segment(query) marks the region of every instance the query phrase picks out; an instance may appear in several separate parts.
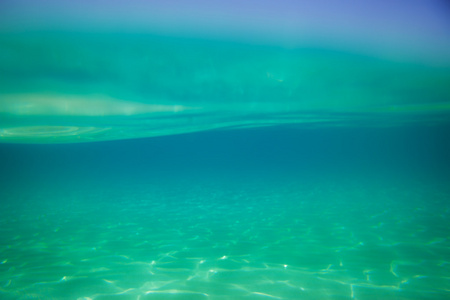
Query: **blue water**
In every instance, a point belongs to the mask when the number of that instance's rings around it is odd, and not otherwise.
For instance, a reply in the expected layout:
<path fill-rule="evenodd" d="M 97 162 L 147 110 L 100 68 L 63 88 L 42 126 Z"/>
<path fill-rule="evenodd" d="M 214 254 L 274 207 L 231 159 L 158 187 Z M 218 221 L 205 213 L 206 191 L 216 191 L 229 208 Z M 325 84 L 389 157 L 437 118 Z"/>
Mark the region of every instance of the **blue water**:
<path fill-rule="evenodd" d="M 237 1 L 113 1 L 16 1 L 0 1 L 0 300 L 145 300 L 149 299 L 336 300 L 437 300 L 450 299 L 450 46 L 447 9 L 442 1 L 378 1 L 374 4 L 330 1 L 250 1 L 236 5 Z"/>
<path fill-rule="evenodd" d="M 300 126 L 281 126 L 235 130 L 221 130 L 141 139 L 77 144 L 0 144 L 0 196 L 2 208 L 0 214 L 0 299 L 7 299 L 360 299 L 447 299 L 450 289 L 450 239 L 448 227 L 450 219 L 450 149 L 448 124 L 425 126 L 421 124 L 386 128 L 363 127 L 304 128 Z"/>

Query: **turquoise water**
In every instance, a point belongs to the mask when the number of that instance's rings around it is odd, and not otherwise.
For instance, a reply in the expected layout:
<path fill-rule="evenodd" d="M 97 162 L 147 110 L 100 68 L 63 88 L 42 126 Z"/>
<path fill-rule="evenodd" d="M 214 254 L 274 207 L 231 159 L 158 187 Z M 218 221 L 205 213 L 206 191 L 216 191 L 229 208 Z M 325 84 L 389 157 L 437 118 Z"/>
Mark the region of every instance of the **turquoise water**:
<path fill-rule="evenodd" d="M 56 300 L 147 299 L 447 299 L 450 294 L 450 156 L 450 64 L 447 56 L 412 54 L 403 48 L 389 53 L 309 44 L 301 46 L 219 38 L 192 37 L 141 32 L 54 30 L 1 30 L 0 37 L 0 299 L 52 299 Z"/>
<path fill-rule="evenodd" d="M 289 48 L 277 45 L 248 43 L 223 39 L 192 38 L 141 33 L 120 33 L 61 31 L 4 32 L 0 37 L 0 61 L 2 68 L 0 75 L 0 112 L 2 119 L 1 142 L 50 143 L 100 141 L 169 135 L 223 128 L 255 127 L 282 124 L 299 124 L 303 127 L 368 126 L 389 126 L 420 123 L 424 125 L 447 122 L 450 108 L 450 62 L 449 58 L 426 55 L 414 59 L 368 54 L 358 49 L 345 51 L 336 47 L 323 47 L 308 45 Z"/>
<path fill-rule="evenodd" d="M 282 127 L 192 134 L 124 141 L 57 145 L 3 144 L 1 148 L 2 162 L 1 200 L 0 293 L 2 299 L 379 299 L 445 299 L 449 293 L 450 281 L 449 233 L 450 205 L 448 144 L 446 128 L 424 128 L 303 129 Z"/>

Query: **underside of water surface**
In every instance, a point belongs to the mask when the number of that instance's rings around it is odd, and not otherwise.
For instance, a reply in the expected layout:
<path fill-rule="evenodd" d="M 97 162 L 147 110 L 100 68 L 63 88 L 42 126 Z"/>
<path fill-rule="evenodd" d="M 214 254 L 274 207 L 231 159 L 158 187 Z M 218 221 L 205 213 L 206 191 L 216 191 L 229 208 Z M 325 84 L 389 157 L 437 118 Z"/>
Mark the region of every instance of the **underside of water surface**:
<path fill-rule="evenodd" d="M 444 300 L 450 296 L 450 7 L 445 0 L 349 0 L 279 1 L 241 0 L 90 0 L 64 1 L 0 0 L 0 300 L 198 300 Z"/>
<path fill-rule="evenodd" d="M 410 59 L 362 53 L 357 50 L 325 48 L 311 45 L 291 47 L 229 40 L 164 36 L 147 33 L 130 33 L 59 31 L 39 31 L 35 32 L 4 33 L 0 35 L 0 108 L 1 124 L 0 141 L 28 143 L 65 143 L 125 139 L 175 134 L 223 128 L 255 127 L 282 124 L 297 124 L 301 126 L 394 126 L 414 122 L 433 124 L 448 120 L 450 108 L 450 65 L 436 62 L 429 58 Z"/>

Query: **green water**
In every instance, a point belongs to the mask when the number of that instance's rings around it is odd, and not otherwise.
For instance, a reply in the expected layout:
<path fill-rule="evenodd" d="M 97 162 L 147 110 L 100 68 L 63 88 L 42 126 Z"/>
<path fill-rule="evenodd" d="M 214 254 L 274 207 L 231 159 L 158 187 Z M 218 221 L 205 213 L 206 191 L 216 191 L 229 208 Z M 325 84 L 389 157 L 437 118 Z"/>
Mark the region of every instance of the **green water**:
<path fill-rule="evenodd" d="M 111 140 L 166 135 L 222 128 L 250 127 L 280 124 L 302 124 L 306 126 L 354 126 L 363 123 L 372 126 L 387 126 L 420 122 L 426 124 L 447 121 L 450 107 L 450 64 L 428 57 L 399 59 L 384 55 L 369 55 L 357 50 L 352 51 L 309 46 L 289 48 L 279 46 L 210 39 L 200 39 L 125 33 L 79 33 L 70 32 L 46 32 L 4 33 L 0 36 L 0 114 L 2 121 L 0 141 L 49 143 Z"/>
<path fill-rule="evenodd" d="M 449 292 L 449 246 L 448 225 L 450 214 L 448 187 L 418 184 L 413 187 L 396 184 L 361 182 L 315 180 L 309 181 L 294 179 L 271 182 L 261 178 L 238 183 L 228 178 L 216 181 L 209 175 L 201 179 L 172 179 L 171 183 L 161 184 L 151 180 L 144 185 L 128 183 L 105 189 L 90 187 L 64 190 L 56 188 L 29 194 L 9 195 L 8 200 L 16 204 L 3 205 L 2 216 L 1 274 L 0 279 L 2 299 L 379 299 L 445 299 Z"/>
<path fill-rule="evenodd" d="M 323 299 L 445 299 L 449 292 L 450 282 L 449 232 L 450 206 L 448 144 L 436 126 L 425 130 L 418 128 L 378 129 L 302 129 L 296 128 L 258 129 L 183 135 L 130 141 L 57 145 L 1 145 L 1 184 L 0 295 L 2 299 Z"/>
<path fill-rule="evenodd" d="M 334 299 L 338 300 L 413 299 L 447 299 L 450 294 L 450 191 L 448 186 L 450 166 L 450 64 L 441 57 L 390 56 L 355 50 L 307 46 L 288 47 L 228 40 L 160 36 L 153 34 L 65 31 L 1 32 L 0 45 L 0 299 L 106 300 L 183 299 Z"/>

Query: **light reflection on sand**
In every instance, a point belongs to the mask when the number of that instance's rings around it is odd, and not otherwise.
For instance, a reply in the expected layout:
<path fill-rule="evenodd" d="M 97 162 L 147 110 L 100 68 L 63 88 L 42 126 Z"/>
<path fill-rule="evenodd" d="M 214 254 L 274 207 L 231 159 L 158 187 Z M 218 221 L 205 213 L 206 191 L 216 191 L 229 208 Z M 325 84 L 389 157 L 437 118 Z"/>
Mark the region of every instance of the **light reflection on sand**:
<path fill-rule="evenodd" d="M 374 201 L 356 204 L 348 211 L 340 207 L 340 199 L 351 196 L 351 191 L 323 188 L 319 196 L 293 186 L 282 188 L 285 198 L 277 197 L 277 188 L 266 189 L 262 186 L 257 189 L 223 191 L 215 202 L 210 201 L 210 195 L 219 189 L 213 187 L 205 188 L 202 193 L 193 194 L 176 205 L 170 205 L 162 192 L 157 199 L 147 199 L 148 191 L 134 192 L 134 196 L 147 200 L 138 203 L 131 199 L 118 201 L 102 200 L 100 195 L 92 194 L 90 198 L 100 200 L 95 204 L 86 198 L 85 207 L 77 212 L 65 211 L 62 216 L 46 214 L 34 220 L 32 215 L 17 214 L 14 210 L 2 214 L 3 242 L 0 248 L 0 294 L 3 299 L 39 298 L 92 300 L 105 299 L 317 299 L 372 299 L 379 297 L 402 299 L 419 298 L 438 299 L 447 293 L 450 282 L 449 261 L 440 254 L 448 250 L 448 241 L 437 228 L 434 235 L 424 239 L 410 234 L 423 230 L 414 209 L 404 209 L 399 216 L 396 199 L 404 197 L 400 191 L 387 197 L 381 192 L 374 196 L 369 190 L 367 196 L 380 198 Z M 18 223 L 33 224 L 26 232 L 12 232 Z M 316 206 L 316 197 L 327 197 L 327 208 Z M 381 213 L 385 225 L 393 229 L 385 231 L 379 225 Z M 109 207 L 100 217 L 96 212 L 104 206 Z M 271 198 L 271 209 L 260 204 Z M 230 201 L 233 194 L 246 201 Z M 308 201 L 297 202 L 308 194 Z M 424 207 L 423 214 L 432 214 Z M 185 195 L 185 190 L 179 189 L 178 193 Z"/>

